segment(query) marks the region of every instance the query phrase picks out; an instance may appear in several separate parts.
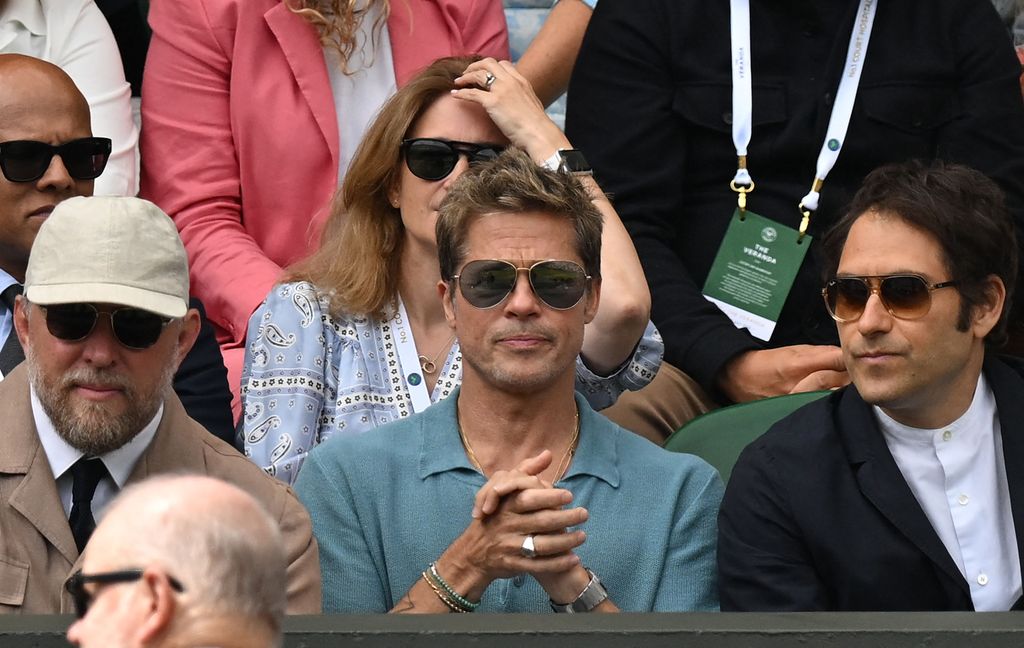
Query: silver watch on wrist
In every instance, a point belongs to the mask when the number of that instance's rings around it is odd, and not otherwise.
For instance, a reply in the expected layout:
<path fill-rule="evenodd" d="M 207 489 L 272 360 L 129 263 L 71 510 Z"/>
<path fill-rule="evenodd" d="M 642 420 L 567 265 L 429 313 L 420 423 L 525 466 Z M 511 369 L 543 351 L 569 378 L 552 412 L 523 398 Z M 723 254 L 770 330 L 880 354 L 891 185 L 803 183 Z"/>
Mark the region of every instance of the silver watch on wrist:
<path fill-rule="evenodd" d="M 575 600 L 568 604 L 558 604 L 553 601 L 549 601 L 552 609 L 555 613 L 586 613 L 590 612 L 608 598 L 608 593 L 598 577 L 589 569 L 585 569 L 590 576 L 590 580 L 587 585 Z"/>
<path fill-rule="evenodd" d="M 584 157 L 582 152 L 576 149 L 559 149 L 550 157 L 543 162 L 541 166 L 555 172 L 564 172 L 577 175 L 593 175 L 593 171 L 591 167 Z"/>

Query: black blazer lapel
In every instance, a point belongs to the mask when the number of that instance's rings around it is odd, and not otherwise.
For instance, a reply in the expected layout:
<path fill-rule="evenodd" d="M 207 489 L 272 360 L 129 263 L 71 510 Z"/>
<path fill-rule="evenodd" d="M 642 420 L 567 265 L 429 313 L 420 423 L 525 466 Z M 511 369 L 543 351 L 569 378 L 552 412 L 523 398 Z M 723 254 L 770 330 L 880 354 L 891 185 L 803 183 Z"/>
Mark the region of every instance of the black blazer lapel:
<path fill-rule="evenodd" d="M 951 585 L 960 590 L 970 602 L 970 590 L 966 581 L 932 526 L 899 469 L 886 444 L 870 406 L 862 400 L 855 388 L 851 386 L 844 394 L 837 409 L 835 425 L 840 435 L 862 493 L 881 514 L 951 579 Z"/>
<path fill-rule="evenodd" d="M 1024 422 L 1024 364 L 1018 360 L 1008 359 L 1013 365 L 1007 364 L 994 357 L 988 356 L 985 361 L 984 372 L 995 397 L 1001 431 L 1005 467 L 1012 514 L 1020 561 L 1024 568 Z M 1014 605 L 1013 609 L 1024 609 L 1024 595 Z"/>

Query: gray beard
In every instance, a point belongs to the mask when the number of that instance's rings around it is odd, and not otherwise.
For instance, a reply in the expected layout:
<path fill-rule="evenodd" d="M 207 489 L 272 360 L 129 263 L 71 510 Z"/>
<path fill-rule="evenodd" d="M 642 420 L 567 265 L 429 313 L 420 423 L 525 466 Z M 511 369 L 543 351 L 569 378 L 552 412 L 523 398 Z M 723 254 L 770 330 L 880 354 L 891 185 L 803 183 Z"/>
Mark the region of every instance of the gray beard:
<path fill-rule="evenodd" d="M 126 378 L 101 370 L 81 369 L 71 370 L 51 382 L 41 375 L 30 348 L 26 348 L 26 361 L 30 381 L 43 408 L 59 436 L 73 447 L 90 456 L 101 456 L 123 446 L 130 441 L 152 420 L 170 389 L 175 371 L 173 364 L 167 366 L 155 392 L 141 395 Z M 82 381 L 103 383 L 123 388 L 128 403 L 125 412 L 117 416 L 111 415 L 103 403 L 72 401 L 70 395 L 73 383 Z"/>

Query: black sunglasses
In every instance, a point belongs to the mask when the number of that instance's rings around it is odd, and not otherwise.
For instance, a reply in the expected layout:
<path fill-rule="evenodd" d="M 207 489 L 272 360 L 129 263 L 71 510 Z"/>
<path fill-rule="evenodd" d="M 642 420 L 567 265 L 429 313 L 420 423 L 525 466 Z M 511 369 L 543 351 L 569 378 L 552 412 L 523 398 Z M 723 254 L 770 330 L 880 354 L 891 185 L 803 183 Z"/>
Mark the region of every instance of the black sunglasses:
<path fill-rule="evenodd" d="M 75 614 L 80 619 L 86 615 L 95 597 L 97 592 L 90 593 L 84 586 L 91 583 L 103 585 L 134 582 L 142 578 L 144 572 L 140 569 L 131 569 L 85 575 L 79 570 L 72 575 L 65 584 L 65 588 L 73 598 Z M 179 593 L 184 592 L 184 588 L 178 580 L 168 575 L 168 581 L 172 588 Z"/>
<path fill-rule="evenodd" d="M 42 177 L 50 165 L 54 155 L 59 155 L 65 167 L 72 178 L 79 180 L 91 180 L 102 174 L 111 153 L 112 144 L 110 138 L 88 137 L 74 140 L 58 145 L 53 145 L 43 142 L 26 140 L 10 141 L 0 143 L 0 169 L 9 182 L 33 182 Z"/>
<path fill-rule="evenodd" d="M 119 343 L 128 348 L 138 350 L 145 349 L 155 344 L 171 319 L 142 309 L 126 307 L 107 312 L 100 311 L 91 303 L 72 303 L 38 306 L 45 312 L 47 328 L 51 335 L 62 340 L 73 342 L 82 341 L 91 334 L 101 314 L 110 317 L 113 331 Z"/>
<path fill-rule="evenodd" d="M 853 322 L 860 318 L 871 295 L 877 294 L 882 304 L 892 316 L 902 319 L 909 320 L 921 318 L 930 311 L 932 291 L 943 288 L 956 286 L 956 280 L 930 284 L 923 277 L 913 274 L 895 274 L 893 275 L 838 277 L 829 281 L 822 292 L 829 313 L 837 322 Z"/>
<path fill-rule="evenodd" d="M 492 144 L 478 144 L 430 138 L 414 138 L 403 140 L 401 146 L 407 166 L 412 173 L 423 180 L 436 181 L 447 177 L 455 167 L 460 156 L 465 155 L 471 164 L 495 159 L 504 150 L 504 146 Z"/>
<path fill-rule="evenodd" d="M 465 300 L 476 308 L 487 309 L 498 305 L 512 293 L 517 282 L 520 271 L 526 271 L 534 293 L 548 307 L 558 310 L 567 310 L 578 304 L 584 295 L 591 276 L 587 274 L 581 266 L 571 261 L 548 260 L 536 262 L 527 269 L 502 260 L 477 260 L 466 263 L 461 273 L 453 276 Z"/>

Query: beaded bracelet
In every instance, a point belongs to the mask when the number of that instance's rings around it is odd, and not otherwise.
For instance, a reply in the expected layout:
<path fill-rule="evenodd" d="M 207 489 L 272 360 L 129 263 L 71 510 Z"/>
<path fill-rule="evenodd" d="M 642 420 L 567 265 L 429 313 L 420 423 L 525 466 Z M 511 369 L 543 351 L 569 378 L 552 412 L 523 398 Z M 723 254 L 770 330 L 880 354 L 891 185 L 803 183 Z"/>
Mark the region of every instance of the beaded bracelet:
<path fill-rule="evenodd" d="M 438 597 L 452 612 L 467 613 L 468 611 L 461 608 L 453 601 L 448 598 L 434 583 L 425 570 L 421 575 L 424 580 L 430 587 Z"/>
<path fill-rule="evenodd" d="M 430 572 L 437 584 L 441 586 L 451 597 L 455 601 L 467 612 L 473 612 L 480 606 L 479 602 L 474 603 L 457 593 L 439 574 L 436 568 L 436 562 L 432 562 L 429 567 Z"/>

